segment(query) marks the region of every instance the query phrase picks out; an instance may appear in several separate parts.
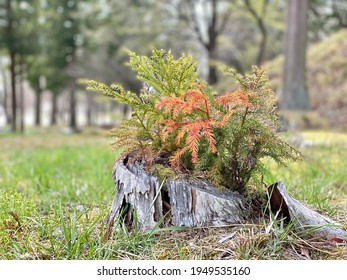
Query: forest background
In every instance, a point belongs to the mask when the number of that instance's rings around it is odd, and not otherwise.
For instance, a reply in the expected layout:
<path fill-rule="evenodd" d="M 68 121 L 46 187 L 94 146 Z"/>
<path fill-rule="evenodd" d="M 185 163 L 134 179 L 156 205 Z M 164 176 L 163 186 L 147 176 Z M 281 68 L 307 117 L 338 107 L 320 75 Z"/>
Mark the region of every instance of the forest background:
<path fill-rule="evenodd" d="M 56 1 L 34 0 L 30 1 L 0 0 L 0 126 L 2 131 L 24 131 L 25 127 L 58 125 L 69 128 L 73 131 L 86 126 L 101 126 L 108 127 L 116 125 L 124 114 L 129 114 L 129 109 L 92 93 L 85 92 L 85 87 L 78 84 L 78 80 L 82 78 L 99 80 L 108 83 L 114 82 L 121 83 L 127 89 L 138 91 L 142 86 L 126 64 L 128 60 L 127 49 L 146 56 L 151 53 L 152 48 L 171 50 L 177 56 L 183 53 L 191 54 L 198 60 L 201 77 L 220 90 L 228 90 L 229 85 L 218 70 L 217 64 L 222 63 L 234 68 L 241 73 L 250 72 L 252 65 L 265 65 L 274 88 L 279 96 L 289 88 L 284 79 L 291 72 L 299 72 L 303 80 L 298 82 L 305 86 L 304 100 L 287 93 L 280 106 L 284 109 L 312 111 L 304 116 L 304 125 L 346 128 L 346 122 L 341 113 L 346 107 L 346 51 L 346 1 L 319 0 L 303 1 L 290 1 L 292 6 L 297 5 L 302 14 L 290 13 L 285 1 L 271 0 L 238 0 L 230 1 L 214 0 L 164 1 L 142 0 L 112 1 L 95 0 L 83 1 Z M 294 51 L 307 54 L 297 62 L 284 68 L 283 56 L 288 55 L 288 46 L 294 39 L 287 34 L 295 32 L 294 24 L 304 35 Z M 288 99 L 299 100 L 291 105 Z M 306 2 L 306 6 L 300 6 L 302 2 Z"/>

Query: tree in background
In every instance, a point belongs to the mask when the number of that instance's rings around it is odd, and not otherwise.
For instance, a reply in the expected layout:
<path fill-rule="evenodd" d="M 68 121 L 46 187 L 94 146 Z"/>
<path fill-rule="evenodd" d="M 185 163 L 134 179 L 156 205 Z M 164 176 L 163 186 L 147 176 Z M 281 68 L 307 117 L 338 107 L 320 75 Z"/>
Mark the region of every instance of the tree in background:
<path fill-rule="evenodd" d="M 307 33 L 307 15 L 309 3 L 309 0 L 288 0 L 285 40 L 285 58 L 283 76 L 282 92 L 281 93 L 280 108 L 288 110 L 308 110 L 310 106 L 306 82 L 306 55 Z"/>
<path fill-rule="evenodd" d="M 7 80 L 7 74 L 4 68 L 3 62 L 1 54 L 0 55 L 0 77 L 2 78 L 3 84 L 3 88 L 0 92 L 2 92 L 2 98 L 1 103 L 3 108 L 5 120 L 5 123 L 9 125 L 11 124 L 11 120 L 10 115 L 8 109 L 8 99 Z"/>
<path fill-rule="evenodd" d="M 179 1 L 176 7 L 178 15 L 195 34 L 198 41 L 208 53 L 208 75 L 207 79 L 210 84 L 215 84 L 218 82 L 217 69 L 215 62 L 217 55 L 218 37 L 222 34 L 230 16 L 230 6 L 226 1 L 208 0 L 201 0 L 197 1 L 191 0 Z"/>
<path fill-rule="evenodd" d="M 243 73 L 251 70 L 252 65 L 257 64 L 262 64 L 265 60 L 273 58 L 281 53 L 283 31 L 284 25 L 282 20 L 285 7 L 281 1 L 277 0 L 270 1 L 266 0 L 259 1 L 252 0 L 218 1 L 202 0 L 200 1 L 165 1 L 167 13 L 163 23 L 166 27 L 165 34 L 169 34 L 168 39 L 172 41 L 170 47 L 177 45 L 181 47 L 180 52 L 184 52 L 188 51 L 200 57 L 200 66 L 205 67 L 204 62 L 208 56 L 214 58 L 210 61 L 220 61 L 223 63 L 235 68 L 238 72 Z M 213 69 L 199 72 L 207 72 L 206 78 L 209 79 L 208 73 L 214 73 L 215 63 L 206 63 Z M 211 48 L 207 45 L 211 45 L 214 50 L 210 55 L 206 55 Z M 174 18 L 178 18 L 175 23 Z"/>
<path fill-rule="evenodd" d="M 31 20 L 27 22 L 26 27 L 28 35 L 26 37 L 26 44 L 24 49 L 25 51 L 23 62 L 26 66 L 26 78 L 29 83 L 35 94 L 34 124 L 39 127 L 42 123 L 41 113 L 42 103 L 42 93 L 45 87 L 45 79 L 44 74 L 47 68 L 46 65 L 47 55 L 45 51 L 45 35 L 46 35 L 41 6 L 41 0 L 32 1 L 32 13 Z"/>
<path fill-rule="evenodd" d="M 40 126 L 42 124 L 41 121 L 42 94 L 45 87 L 45 78 L 44 74 L 46 69 L 46 64 L 45 57 L 42 53 L 37 56 L 34 55 L 27 58 L 28 67 L 28 71 L 27 78 L 31 86 L 34 91 L 36 99 L 35 98 L 34 122 L 36 126 Z"/>
<path fill-rule="evenodd" d="M 66 78 L 59 69 L 60 68 L 54 68 L 50 67 L 48 72 L 46 72 L 46 76 L 47 82 L 46 86 L 47 88 L 51 93 L 51 98 L 52 96 L 51 103 L 52 101 L 51 108 L 50 125 L 53 125 L 52 126 L 57 124 L 58 102 L 57 103 L 59 95 L 63 92 L 63 91 L 66 86 Z M 57 65 L 54 66 L 57 67 Z"/>
<path fill-rule="evenodd" d="M 143 54 L 148 54 L 153 46 L 160 48 L 168 49 L 173 47 L 168 41 L 168 36 L 165 32 L 162 16 L 159 9 L 161 5 L 157 1 L 143 0 L 135 1 L 110 1 L 106 3 L 102 3 L 99 1 L 90 1 L 84 7 L 81 12 L 83 13 L 82 30 L 85 37 L 85 41 L 83 47 L 83 56 L 89 58 L 79 61 L 79 66 L 83 71 L 83 76 L 87 78 L 93 78 L 97 77 L 104 82 L 109 83 L 115 82 L 123 84 L 127 89 L 138 92 L 141 90 L 142 85 L 136 78 L 134 74 L 127 65 L 128 58 L 127 49 L 133 50 Z M 108 98 L 103 98 L 97 97 L 93 94 L 87 93 L 87 101 L 86 118 L 89 124 L 91 124 L 95 114 L 99 115 L 111 109 L 114 115 L 119 119 L 123 115 L 129 115 L 130 106 L 118 103 Z"/>
<path fill-rule="evenodd" d="M 77 65 L 78 63 L 78 49 L 83 43 L 83 36 L 80 30 L 79 6 L 77 1 L 66 0 L 62 1 L 48 1 L 41 7 L 45 18 L 44 31 L 44 35 L 42 35 L 43 49 L 42 55 L 44 56 L 44 71 L 39 72 L 44 75 L 46 83 L 46 89 L 52 93 L 52 106 L 50 122 L 53 126 L 57 121 L 57 98 L 64 89 L 69 89 L 69 126 L 73 131 L 77 131 L 76 100 L 76 80 L 79 76 Z M 89 1 L 79 1 L 82 3 Z"/>
<path fill-rule="evenodd" d="M 332 16 L 336 18 L 338 21 L 338 26 L 342 28 L 346 28 L 347 26 L 347 2 L 343 0 L 331 0 L 333 1 L 332 5 L 333 9 Z"/>
<path fill-rule="evenodd" d="M 83 69 L 89 69 L 85 73 L 86 77 L 92 78 L 96 76 L 105 82 L 121 82 L 128 88 L 132 90 L 139 90 L 142 86 L 136 79 L 134 75 L 126 64 L 128 59 L 127 48 L 145 54 L 149 54 L 153 46 L 160 48 L 166 48 L 165 42 L 168 40 L 163 27 L 163 22 L 158 9 L 159 4 L 149 0 L 143 0 L 131 1 L 127 1 L 111 1 L 103 3 L 99 1 L 89 1 L 87 8 L 84 9 L 82 31 L 85 37 L 83 52 L 84 57 L 89 58 L 79 62 Z"/>
<path fill-rule="evenodd" d="M 28 68 L 26 59 L 32 55 L 38 54 L 37 43 L 39 40 L 39 30 L 37 29 L 38 23 L 39 10 L 36 7 L 39 0 L 30 0 L 32 1 L 19 2 L 20 10 L 16 13 L 20 23 L 20 28 L 16 32 L 16 38 L 18 46 L 18 56 L 17 60 L 18 72 L 17 71 L 18 78 L 17 82 L 19 85 L 19 97 L 20 119 L 20 130 L 23 134 L 24 131 L 25 107 L 25 101 L 24 82 L 27 78 L 26 76 Z"/>
<path fill-rule="evenodd" d="M 310 42 L 317 42 L 325 38 L 342 28 L 347 28 L 347 0 L 310 0 L 308 15 L 308 38 Z"/>
<path fill-rule="evenodd" d="M 10 69 L 11 91 L 11 130 L 16 133 L 17 127 L 17 108 L 16 85 L 16 76 L 15 69 L 17 50 L 15 42 L 16 42 L 15 35 L 15 29 L 17 25 L 15 23 L 16 20 L 14 16 L 14 8 L 13 6 L 18 4 L 17 1 L 5 0 L 0 1 L 0 9 L 2 10 L 1 14 L 2 18 L 2 22 L 0 34 L 2 39 L 0 44 L 2 48 L 3 47 L 7 49 L 10 60 Z"/>
<path fill-rule="evenodd" d="M 24 129 L 24 92 L 22 83 L 24 82 L 25 68 L 25 59 L 27 56 L 35 51 L 35 40 L 36 31 L 32 27 L 32 23 L 35 18 L 35 1 L 38 0 L 24 1 L 19 1 L 1 0 L 0 5 L 1 14 L 0 36 L 5 39 L 1 42 L 0 47 L 6 49 L 10 59 L 11 98 L 11 129 L 13 132 L 17 131 L 17 112 L 18 106 L 21 110 L 20 127 L 22 132 Z M 20 82 L 20 97 L 18 105 L 16 82 Z"/>
<path fill-rule="evenodd" d="M 251 0 L 244 0 L 244 4 L 246 8 L 254 18 L 256 22 L 260 32 L 261 36 L 260 44 L 258 54 L 256 60 L 256 65 L 262 65 L 265 59 L 266 46 L 268 37 L 267 30 L 265 22 L 266 13 L 268 8 L 269 0 L 257 1 L 256 2 L 257 4 L 261 3 L 260 11 L 257 11 L 257 10 Z"/>
<path fill-rule="evenodd" d="M 56 28 L 56 35 L 61 39 L 57 43 L 61 46 L 63 46 L 63 59 L 67 62 L 67 66 L 65 70 L 68 79 L 69 89 L 69 126 L 73 132 L 77 130 L 76 101 L 76 95 L 77 83 L 76 79 L 78 78 L 77 59 L 78 59 L 77 54 L 78 47 L 83 44 L 83 38 L 81 34 L 80 27 L 80 20 L 77 15 L 78 9 L 78 2 L 73 0 L 65 0 L 63 1 L 58 1 L 59 20 L 60 18 L 59 24 Z"/>
<path fill-rule="evenodd" d="M 22 84 L 27 79 L 36 94 L 35 117 L 36 125 L 41 123 L 40 107 L 43 88 L 52 94 L 52 109 L 50 124 L 56 124 L 57 100 L 60 93 L 70 92 L 70 97 L 63 100 L 69 108 L 69 122 L 74 131 L 77 125 L 76 120 L 76 88 L 76 78 L 95 78 L 106 83 L 117 82 L 122 83 L 127 89 L 138 92 L 142 87 L 126 64 L 128 49 L 147 56 L 152 48 L 171 50 L 176 54 L 189 53 L 198 58 L 203 76 L 212 84 L 217 81 L 216 87 L 229 87 L 222 78 L 217 75 L 215 61 L 220 61 L 244 73 L 250 70 L 253 64 L 260 64 L 282 53 L 285 24 L 282 19 L 285 8 L 283 1 L 277 0 L 234 0 L 184 0 L 167 1 L 135 0 L 113 1 L 87 0 L 82 1 L 70 0 L 61 1 L 57 0 L 0 0 L 0 48 L 7 61 L 14 61 L 4 74 L 8 79 L 7 105 L 12 106 L 12 113 L 16 114 L 17 124 L 20 117 L 17 113 L 24 110 L 25 96 Z M 342 26 L 336 14 L 335 1 L 311 0 L 308 12 L 308 43 L 319 41 Z M 128 113 L 128 107 L 118 104 L 97 104 L 92 95 L 84 95 L 84 100 L 87 105 L 85 112 L 89 124 L 93 118 L 93 112 L 112 110 L 112 114 L 119 116 L 121 112 Z M 301 61 L 293 63 L 296 71 L 300 66 Z M 6 119 L 11 120 L 11 113 Z M 289 85 L 298 83 L 291 81 Z M 12 121 L 12 129 L 16 123 Z"/>

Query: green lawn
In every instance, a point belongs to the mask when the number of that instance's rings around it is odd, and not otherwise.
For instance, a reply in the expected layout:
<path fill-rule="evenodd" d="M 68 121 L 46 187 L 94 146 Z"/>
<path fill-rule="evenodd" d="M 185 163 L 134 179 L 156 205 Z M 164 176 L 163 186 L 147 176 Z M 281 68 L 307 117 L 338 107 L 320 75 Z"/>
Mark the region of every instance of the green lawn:
<path fill-rule="evenodd" d="M 126 228 L 119 226 L 109 241 L 103 242 L 104 221 L 114 194 L 114 185 L 111 177 L 114 160 L 117 155 L 109 147 L 109 139 L 99 135 L 83 135 L 65 136 L 54 133 L 20 136 L 0 135 L 0 245 L 0 259 L 216 259 L 220 258 L 255 259 L 281 259 L 306 258 L 308 254 L 301 254 L 303 248 L 309 248 L 309 258 L 347 259 L 347 252 L 345 247 L 320 241 L 313 241 L 301 239 L 292 232 L 290 227 L 282 224 L 272 226 L 270 231 L 265 232 L 271 221 L 264 219 L 261 223 L 237 228 L 208 228 L 145 234 L 133 232 L 128 232 Z M 270 172 L 263 177 L 267 184 L 282 180 L 286 183 L 289 192 L 302 201 L 338 220 L 346 226 L 347 209 L 347 135 L 309 132 L 303 134 L 304 138 L 315 142 L 315 145 L 301 148 L 305 161 L 279 168 L 268 161 Z M 238 233 L 236 237 L 222 244 L 217 243 L 220 238 L 233 231 Z"/>

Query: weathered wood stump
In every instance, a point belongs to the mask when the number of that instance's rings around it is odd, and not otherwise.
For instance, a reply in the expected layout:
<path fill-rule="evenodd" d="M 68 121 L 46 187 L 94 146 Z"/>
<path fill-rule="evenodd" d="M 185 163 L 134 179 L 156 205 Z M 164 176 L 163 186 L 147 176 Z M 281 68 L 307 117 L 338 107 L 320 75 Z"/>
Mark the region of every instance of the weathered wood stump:
<path fill-rule="evenodd" d="M 115 219 L 124 216 L 131 212 L 136 212 L 138 224 L 138 229 L 145 231 L 151 230 L 155 227 L 165 214 L 170 215 L 172 226 L 196 226 L 221 225 L 241 223 L 247 220 L 248 212 L 246 209 L 246 202 L 242 196 L 236 192 L 226 191 L 220 192 L 206 181 L 199 181 L 189 182 L 183 179 L 173 180 L 165 180 L 165 182 L 160 182 L 159 178 L 149 174 L 138 164 L 125 164 L 124 160 L 120 160 L 115 163 L 113 175 L 116 187 L 116 191 L 107 220 L 107 230 L 104 238 L 109 239 Z"/>
<path fill-rule="evenodd" d="M 239 193 L 227 191 L 219 192 L 212 185 L 205 181 L 199 181 L 189 182 L 185 180 L 169 180 L 168 183 L 169 196 L 172 209 L 172 216 L 173 224 L 177 226 L 196 226 L 217 225 L 238 224 L 246 221 L 248 214 L 246 210 L 246 203 L 243 197 Z"/>
<path fill-rule="evenodd" d="M 294 227 L 297 232 L 307 233 L 307 232 L 313 235 L 334 239 L 341 239 L 341 241 L 347 241 L 347 231 L 343 227 L 343 226 L 329 218 L 322 215 L 304 205 L 290 195 L 286 190 L 285 184 L 282 181 L 269 186 L 270 199 L 270 203 L 273 211 L 275 212 L 280 211 L 283 215 L 285 217 L 294 222 Z"/>
<path fill-rule="evenodd" d="M 115 162 L 113 176 L 116 187 L 116 191 L 107 220 L 107 228 L 105 234 L 106 241 L 110 237 L 115 219 L 127 218 L 132 224 L 137 221 L 137 230 L 148 231 L 158 226 L 163 226 L 163 216 L 168 217 L 169 222 L 164 226 L 186 226 L 190 227 L 201 226 L 240 224 L 248 221 L 250 215 L 247 204 L 243 196 L 236 192 L 226 191 L 220 192 L 208 182 L 201 180 L 197 180 L 190 182 L 184 179 L 167 179 L 162 183 L 157 176 L 152 176 L 144 170 L 141 164 L 130 163 L 126 159 Z M 283 182 L 278 182 L 269 187 L 271 210 L 275 212 L 280 211 L 283 216 L 294 223 L 294 227 L 297 232 L 308 232 L 312 235 L 322 236 L 329 238 L 347 241 L 347 231 L 342 226 L 328 218 L 312 210 L 289 195 Z"/>

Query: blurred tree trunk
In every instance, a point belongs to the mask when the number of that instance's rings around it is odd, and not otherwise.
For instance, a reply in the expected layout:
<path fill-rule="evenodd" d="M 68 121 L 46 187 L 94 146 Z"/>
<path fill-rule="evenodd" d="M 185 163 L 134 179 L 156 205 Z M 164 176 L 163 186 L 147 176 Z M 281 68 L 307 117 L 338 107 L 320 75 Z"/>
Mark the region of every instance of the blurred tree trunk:
<path fill-rule="evenodd" d="M 101 118 L 102 112 L 102 103 L 98 102 L 96 104 L 96 110 L 95 114 L 96 124 L 98 127 L 102 122 L 102 116 Z"/>
<path fill-rule="evenodd" d="M 219 30 L 217 28 L 217 0 L 212 0 L 212 12 L 211 19 L 210 23 L 208 27 L 208 41 L 209 42 L 205 43 L 205 46 L 208 51 L 209 67 L 208 82 L 211 84 L 216 84 L 218 81 L 217 70 L 215 64 L 214 66 L 214 61 L 216 58 L 216 54 L 217 38 L 219 34 Z"/>
<path fill-rule="evenodd" d="M 76 114 L 76 79 L 74 78 L 73 77 L 71 81 L 70 92 L 70 110 L 69 127 L 74 131 L 78 130 L 77 129 Z"/>
<path fill-rule="evenodd" d="M 25 127 L 25 109 L 24 92 L 24 81 L 22 77 L 21 76 L 20 85 L 20 91 L 19 95 L 20 99 L 19 101 L 20 105 L 20 132 L 23 133 L 24 133 Z"/>
<path fill-rule="evenodd" d="M 247 9 L 252 15 L 256 21 L 257 24 L 260 31 L 261 37 L 260 45 L 256 61 L 256 65 L 261 65 L 265 59 L 266 48 L 267 38 L 267 31 L 264 20 L 265 20 L 266 13 L 269 1 L 270 0 L 264 0 L 263 2 L 263 6 L 261 11 L 262 12 L 258 14 L 254 8 L 249 0 L 244 0 L 245 5 Z"/>
<path fill-rule="evenodd" d="M 4 81 L 5 86 L 4 91 L 4 100 L 5 98 L 4 107 L 6 120 L 6 124 L 9 125 L 12 123 L 12 117 L 9 111 L 8 100 L 9 100 L 7 88 L 7 83 L 8 82 Z"/>
<path fill-rule="evenodd" d="M 20 84 L 19 93 L 20 117 L 20 132 L 23 133 L 24 133 L 25 127 L 25 110 L 24 91 L 24 59 L 23 55 L 20 55 L 19 70 Z"/>
<path fill-rule="evenodd" d="M 196 26 L 196 32 L 201 32 L 198 36 L 199 39 L 208 52 L 208 78 L 207 80 L 209 84 L 215 84 L 218 82 L 217 69 L 215 62 L 217 58 L 217 39 L 220 34 L 223 30 L 226 22 L 228 18 L 228 13 L 222 18 L 222 22 L 218 28 L 217 23 L 218 16 L 217 9 L 217 0 L 211 0 L 211 11 L 210 20 L 208 23 L 208 33 L 207 31 L 208 37 L 206 42 L 203 38 L 202 31 Z M 196 21 L 198 21 L 198 16 L 196 16 Z"/>
<path fill-rule="evenodd" d="M 199 42 L 208 53 L 208 75 L 207 80 L 210 84 L 214 84 L 218 82 L 217 68 L 215 64 L 217 57 L 217 41 L 218 37 L 223 31 L 230 16 L 230 11 L 224 9 L 223 14 L 218 6 L 218 0 L 197 1 L 195 0 L 186 0 L 180 2 L 178 6 L 180 18 L 184 20 L 186 24 L 193 30 L 197 37 Z"/>
<path fill-rule="evenodd" d="M 92 116 L 94 104 L 93 99 L 93 97 L 91 93 L 87 93 L 87 105 L 86 114 L 87 126 L 92 126 L 93 124 L 93 118 Z"/>
<path fill-rule="evenodd" d="M 35 124 L 36 126 L 40 126 L 41 124 L 41 113 L 42 95 L 42 90 L 40 86 L 39 85 L 36 87 L 35 94 L 36 98 L 35 109 Z"/>
<path fill-rule="evenodd" d="M 12 9 L 11 0 L 7 0 L 6 3 L 7 28 L 6 32 L 8 36 L 9 50 L 10 62 L 10 66 L 11 88 L 11 107 L 12 111 L 11 118 L 11 128 L 12 132 L 16 132 L 17 128 L 17 114 L 16 109 L 17 111 L 16 89 L 16 74 L 15 70 L 16 60 L 15 62 L 16 57 L 16 53 L 14 49 L 14 39 L 13 41 L 14 24 L 12 16 Z"/>
<path fill-rule="evenodd" d="M 218 82 L 217 69 L 215 65 L 216 55 L 215 56 L 216 50 L 215 43 L 212 47 L 211 45 L 211 51 L 208 52 L 209 71 L 208 72 L 208 83 L 212 85 L 217 83 Z"/>
<path fill-rule="evenodd" d="M 8 109 L 8 100 L 7 81 L 7 76 L 1 61 L 1 55 L 0 57 L 0 73 L 2 78 L 3 84 L 3 105 L 5 120 L 6 124 L 9 125 L 11 124 L 11 118 Z"/>
<path fill-rule="evenodd" d="M 57 124 L 57 102 L 58 94 L 54 92 L 53 94 L 52 92 L 52 102 L 51 119 L 50 124 L 53 126 Z"/>
<path fill-rule="evenodd" d="M 11 90 L 12 92 L 11 97 L 12 95 L 11 102 L 12 113 L 11 116 L 11 128 L 12 132 L 16 132 L 17 130 L 17 111 L 16 113 L 17 108 L 16 89 L 16 82 L 15 63 L 15 56 L 16 58 L 15 52 L 11 51 L 10 52 L 10 66 L 11 86 Z"/>
<path fill-rule="evenodd" d="M 288 0 L 287 5 L 287 17 L 285 39 L 285 58 L 283 76 L 283 85 L 280 102 L 281 109 L 292 110 L 308 110 L 310 107 L 305 75 L 306 69 L 306 54 L 307 32 L 307 15 L 309 3 L 309 0 Z"/>

